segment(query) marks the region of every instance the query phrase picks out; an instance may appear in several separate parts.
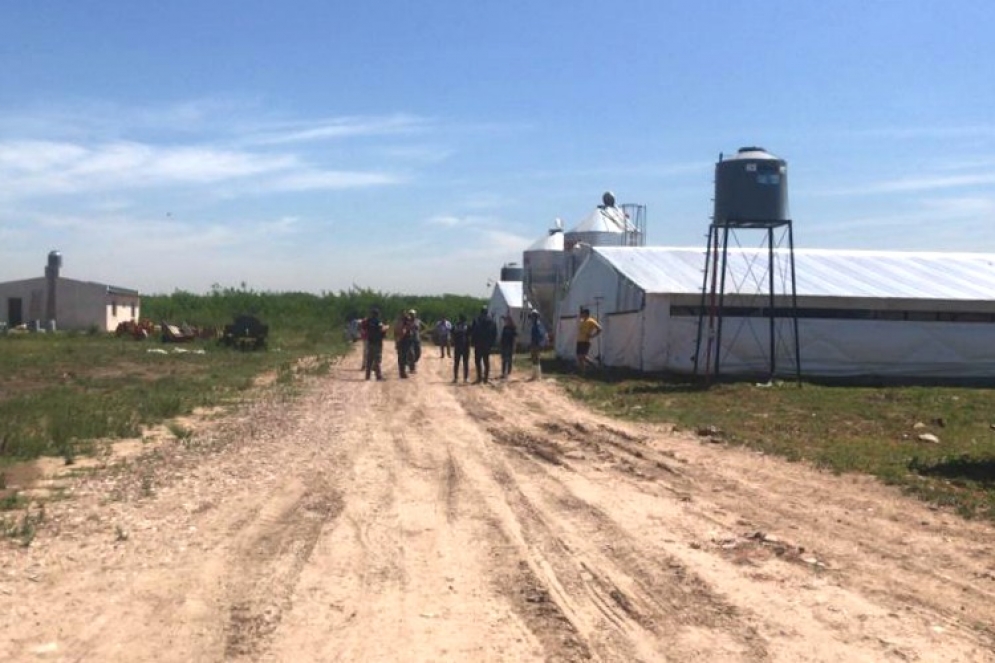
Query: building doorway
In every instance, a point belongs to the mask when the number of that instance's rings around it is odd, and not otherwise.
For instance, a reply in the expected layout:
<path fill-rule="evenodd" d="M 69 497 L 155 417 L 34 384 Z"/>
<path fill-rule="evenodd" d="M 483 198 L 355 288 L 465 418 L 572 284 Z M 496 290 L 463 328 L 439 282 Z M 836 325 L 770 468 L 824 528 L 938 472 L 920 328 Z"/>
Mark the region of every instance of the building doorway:
<path fill-rule="evenodd" d="M 23 303 L 21 298 L 16 298 L 12 297 L 7 299 L 7 316 L 8 326 L 12 328 L 17 326 L 23 324 Z"/>

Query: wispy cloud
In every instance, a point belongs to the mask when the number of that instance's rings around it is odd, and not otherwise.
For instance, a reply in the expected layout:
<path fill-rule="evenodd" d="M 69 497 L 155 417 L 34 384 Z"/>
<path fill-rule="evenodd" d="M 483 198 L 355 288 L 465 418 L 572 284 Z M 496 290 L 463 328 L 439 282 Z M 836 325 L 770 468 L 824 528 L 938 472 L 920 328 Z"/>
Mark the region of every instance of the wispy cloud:
<path fill-rule="evenodd" d="M 402 178 L 386 172 L 327 170 L 309 166 L 301 156 L 293 154 L 269 154 L 202 146 L 162 146 L 131 142 L 122 142 L 90 145 L 45 141 L 0 142 L 0 198 L 11 199 L 37 196 L 187 185 L 203 185 L 263 178 L 257 189 L 287 191 L 365 187 L 398 183 Z"/>
<path fill-rule="evenodd" d="M 454 228 L 464 224 L 464 219 L 457 216 L 447 215 L 437 215 L 426 220 L 426 225 L 433 226 L 440 226 L 446 228 Z"/>
<path fill-rule="evenodd" d="M 845 135 L 863 138 L 880 138 L 913 139 L 933 138 L 938 139 L 967 138 L 995 138 L 995 124 L 976 124 L 972 125 L 942 126 L 898 127 L 886 127 L 845 130 Z"/>
<path fill-rule="evenodd" d="M 916 176 L 886 180 L 848 187 L 830 188 L 822 189 L 812 194 L 836 196 L 868 195 L 935 191 L 940 190 L 995 185 L 995 172 L 982 172 L 978 173 L 953 175 L 947 174 L 934 174 L 926 176 Z"/>
<path fill-rule="evenodd" d="M 399 184 L 406 180 L 402 176 L 385 172 L 334 171 L 304 170 L 275 178 L 267 182 L 261 184 L 262 188 L 269 191 L 301 191 L 350 189 L 377 186 Z"/>
<path fill-rule="evenodd" d="M 896 210 L 876 214 L 844 215 L 831 220 L 825 219 L 806 227 L 812 237 L 828 240 L 831 245 L 838 245 L 845 241 L 853 248 L 870 245 L 886 248 L 900 246 L 917 250 L 986 250 L 995 240 L 995 195 L 924 198 L 911 201 Z"/>
<path fill-rule="evenodd" d="M 354 137 L 396 134 L 410 134 L 424 131 L 432 125 L 430 120 L 411 115 L 400 114 L 382 117 L 344 117 L 297 124 L 264 130 L 244 138 L 248 143 L 259 145 L 282 145 L 315 142 Z"/>

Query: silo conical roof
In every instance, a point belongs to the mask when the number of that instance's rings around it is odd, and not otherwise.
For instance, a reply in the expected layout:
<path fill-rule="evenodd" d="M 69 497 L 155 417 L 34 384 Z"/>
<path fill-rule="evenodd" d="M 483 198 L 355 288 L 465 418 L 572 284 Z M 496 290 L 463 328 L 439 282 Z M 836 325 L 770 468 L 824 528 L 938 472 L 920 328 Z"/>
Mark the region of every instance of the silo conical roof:
<path fill-rule="evenodd" d="M 564 236 L 562 231 L 558 230 L 553 230 L 546 235 L 542 236 L 526 249 L 526 252 L 537 251 L 558 251 L 562 252 L 564 249 Z"/>
<path fill-rule="evenodd" d="M 623 210 L 617 207 L 599 206 L 595 210 L 569 232 L 574 233 L 588 233 L 592 232 L 619 233 L 636 230 L 627 218 Z"/>

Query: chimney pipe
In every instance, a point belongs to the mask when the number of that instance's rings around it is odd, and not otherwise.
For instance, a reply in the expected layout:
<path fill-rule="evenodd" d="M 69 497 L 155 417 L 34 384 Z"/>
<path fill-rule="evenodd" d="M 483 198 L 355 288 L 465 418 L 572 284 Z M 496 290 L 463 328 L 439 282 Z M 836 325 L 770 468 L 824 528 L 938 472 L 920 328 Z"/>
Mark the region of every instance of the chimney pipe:
<path fill-rule="evenodd" d="M 62 265 L 62 257 L 60 252 L 56 251 L 51 251 L 48 255 L 48 263 L 45 270 L 45 276 L 47 280 L 46 317 L 50 327 L 54 328 L 56 318 L 57 304 L 56 300 L 57 284 L 60 269 Z"/>

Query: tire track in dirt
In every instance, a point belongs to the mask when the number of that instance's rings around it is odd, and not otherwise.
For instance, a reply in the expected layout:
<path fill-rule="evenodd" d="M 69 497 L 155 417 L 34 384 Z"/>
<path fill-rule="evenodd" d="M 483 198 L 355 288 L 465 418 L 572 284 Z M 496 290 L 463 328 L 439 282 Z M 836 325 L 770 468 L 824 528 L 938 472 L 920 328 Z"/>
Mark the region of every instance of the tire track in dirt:
<path fill-rule="evenodd" d="M 738 595 L 745 591 L 763 593 L 762 585 L 784 575 L 776 566 L 765 572 L 750 571 L 755 564 L 787 562 L 797 570 L 789 575 L 803 593 L 828 596 L 837 605 L 821 606 L 825 599 L 798 613 L 806 621 L 797 622 L 810 640 L 827 642 L 838 637 L 854 639 L 853 651 L 877 651 L 881 657 L 906 656 L 931 649 L 927 642 L 948 631 L 964 642 L 975 642 L 975 652 L 992 650 L 991 625 L 972 618 L 956 595 L 972 595 L 990 610 L 986 588 L 965 588 L 963 581 L 944 584 L 945 571 L 897 550 L 857 524 L 836 528 L 832 539 L 808 527 L 817 508 L 803 515 L 802 505 L 788 498 L 783 505 L 775 496 L 807 488 L 812 480 L 799 479 L 811 470 L 772 459 L 761 459 L 769 468 L 757 476 L 742 468 L 744 456 L 753 462 L 758 455 L 675 437 L 674 448 L 659 448 L 660 433 L 650 426 L 634 427 L 650 433 L 646 445 L 632 446 L 643 434 L 628 434 L 623 428 L 599 423 L 597 416 L 580 416 L 568 405 L 562 408 L 571 411 L 571 419 L 545 415 L 562 409 L 547 402 L 544 409 L 535 408 L 521 395 L 538 390 L 526 388 L 508 395 L 517 401 L 509 408 L 519 413 L 542 413 L 536 416 L 516 416 L 515 423 L 555 435 L 548 445 L 564 448 L 569 475 L 545 462 L 537 465 L 549 474 L 559 476 L 599 504 L 609 504 L 626 491 L 611 490 L 589 471 L 610 469 L 629 490 L 671 504 L 664 511 L 674 541 L 663 546 L 640 539 L 641 559 L 665 552 L 689 561 L 708 583 L 734 581 L 740 585 L 727 587 L 735 603 L 743 604 Z M 797 611 L 797 598 L 782 605 L 780 593 L 768 593 L 758 617 L 751 618 L 765 632 L 779 632 L 770 619 L 775 610 Z M 889 573 L 850 573 L 851 566 L 876 568 L 873 551 L 880 546 L 885 565 L 892 555 L 903 573 L 897 584 Z M 914 623 L 895 631 L 892 614 L 914 616 Z M 849 611 L 864 613 L 860 627 L 837 618 Z M 723 558 L 734 567 L 719 574 L 708 556 Z M 840 569 L 832 559 L 842 546 L 853 546 L 857 553 L 848 550 Z M 632 533 L 655 527 L 661 517 L 646 512 L 644 526 Z M 795 530 L 794 537 L 766 536 L 766 531 Z M 916 580 L 930 577 L 933 589 L 925 592 Z M 791 640 L 779 642 L 779 649 L 791 651 Z M 644 508 L 633 495 L 624 502 Z M 835 509 L 835 497 L 825 500 L 830 509 Z M 815 483 L 843 482 L 830 477 Z M 868 598 L 891 608 L 869 605 Z M 864 596 L 847 588 L 855 583 Z M 963 569 L 965 559 L 950 560 Z M 735 476 L 726 472 L 726 464 L 735 469 Z M 983 528 L 985 538 L 991 538 L 990 530 Z M 682 506 L 672 505 L 675 496 Z M 603 439 L 602 434 L 621 439 Z M 950 650 L 951 660 L 959 655 Z M 789 543 L 791 537 L 802 545 Z"/>
<path fill-rule="evenodd" d="M 267 640 L 278 627 L 284 613 L 290 609 L 292 595 L 302 569 L 308 563 L 322 528 L 337 517 L 343 507 L 341 495 L 324 489 L 313 479 L 309 485 L 289 485 L 271 497 L 255 521 L 240 537 L 234 547 L 234 558 L 229 561 L 228 578 L 226 582 L 229 617 L 225 631 L 225 656 L 231 658 L 248 657 L 255 658 L 264 650 Z"/>
<path fill-rule="evenodd" d="M 692 660 L 704 654 L 714 660 L 764 660 L 768 657 L 761 637 L 738 618 L 737 611 L 673 556 L 644 560 L 628 535 L 597 507 L 578 498 L 560 483 L 554 474 L 564 471 L 558 464 L 534 465 L 526 455 L 514 454 L 509 457 L 514 472 L 499 473 L 497 479 L 505 486 L 507 498 L 523 527 L 526 540 L 533 542 L 532 554 L 540 556 L 535 565 L 547 571 L 544 581 L 552 588 L 554 596 L 566 605 L 566 613 L 583 626 L 578 627 L 594 653 L 604 661 L 621 655 L 626 660 Z M 683 643 L 679 634 L 683 630 L 695 631 L 695 644 Z M 710 645 L 704 645 L 699 632 L 707 631 Z M 509 435 L 507 426 L 496 432 L 499 437 Z M 526 435 L 512 434 L 513 439 L 533 439 Z"/>
<path fill-rule="evenodd" d="M 776 527 L 778 521 L 793 522 L 798 520 L 797 510 L 777 503 L 765 504 L 762 519 L 748 523 L 743 520 L 744 507 L 753 501 L 748 496 L 750 492 L 758 495 L 778 483 L 778 478 L 765 476 L 766 481 L 720 478 L 725 488 L 719 495 L 729 494 L 738 495 L 735 505 L 713 494 L 688 506 L 687 511 L 703 522 L 709 522 L 727 531 L 739 529 L 740 535 L 711 538 L 706 545 L 716 552 L 743 563 L 774 557 L 810 569 L 813 561 L 822 574 L 836 576 L 839 582 L 845 582 L 849 559 L 855 559 L 852 552 L 845 558 L 837 559 L 828 546 L 813 551 L 802 534 L 800 543 L 791 542 L 792 537 L 768 535 L 765 531 Z M 915 606 L 917 610 L 943 623 L 945 628 L 956 628 L 985 648 L 995 647 L 995 629 L 988 623 L 972 619 L 961 610 L 951 610 L 940 607 L 931 595 L 920 590 L 923 578 L 933 577 L 938 584 L 985 603 L 995 603 L 995 591 L 978 584 L 949 578 L 934 559 L 928 564 L 918 561 L 905 550 L 876 543 L 877 538 L 864 536 L 865 530 L 840 518 L 835 526 L 845 540 L 853 542 L 859 558 L 889 561 L 909 574 L 906 578 L 882 577 L 880 588 L 867 588 L 875 595 L 906 611 Z M 607 443 L 633 457 L 632 462 L 643 469 L 632 471 L 628 464 L 616 465 L 615 469 L 640 479 L 648 477 L 663 481 L 670 481 L 659 475 L 659 450 L 632 449 L 628 444 L 606 439 L 606 435 L 619 435 L 625 441 L 638 438 L 608 426 L 598 425 L 593 439 Z M 638 489 L 653 493 L 655 488 L 642 482 L 633 484 Z M 574 429 L 590 433 L 592 427 L 574 423 Z M 562 433 L 569 427 L 553 425 L 552 429 Z M 800 484 L 797 480 L 786 478 L 779 482 Z M 727 517 L 727 513 L 735 514 L 735 518 Z"/>
<path fill-rule="evenodd" d="M 503 568 L 504 553 L 495 545 L 488 514 L 479 497 L 480 486 L 464 461 L 466 441 L 458 434 L 463 420 L 449 420 L 459 410 L 451 396 L 437 391 L 428 372 L 420 370 L 415 378 L 359 385 L 356 398 L 368 405 L 346 413 L 348 434 L 342 442 L 353 449 L 350 468 L 334 477 L 345 503 L 339 527 L 325 531 L 297 589 L 295 611 L 282 624 L 269 660 L 364 660 L 377 661 L 536 660 L 537 643 L 493 587 L 494 567 Z M 337 389 L 334 370 L 326 388 Z"/>

